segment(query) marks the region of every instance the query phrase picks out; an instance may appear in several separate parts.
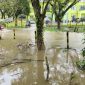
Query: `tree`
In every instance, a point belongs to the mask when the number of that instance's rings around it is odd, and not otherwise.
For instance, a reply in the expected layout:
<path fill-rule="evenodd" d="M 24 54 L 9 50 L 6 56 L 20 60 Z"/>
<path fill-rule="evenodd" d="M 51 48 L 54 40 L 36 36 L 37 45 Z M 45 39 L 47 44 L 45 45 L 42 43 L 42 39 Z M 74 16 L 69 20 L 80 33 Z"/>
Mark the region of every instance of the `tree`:
<path fill-rule="evenodd" d="M 5 18 L 5 14 L 6 15 L 9 17 L 13 15 L 13 5 L 14 1 L 12 0 L 0 0 L 0 10 L 2 17 L 0 18 Z"/>
<path fill-rule="evenodd" d="M 1 18 L 3 19 L 4 18 L 5 20 L 5 16 L 7 9 L 7 1 L 5 0 L 0 0 L 0 6 Z"/>
<path fill-rule="evenodd" d="M 52 0 L 50 4 L 52 7 L 53 12 L 55 15 L 55 20 L 57 21 L 58 25 L 57 24 L 58 28 L 59 30 L 60 28 L 60 24 L 62 20 L 62 19 L 67 11 L 73 6 L 80 1 L 78 0 Z"/>
<path fill-rule="evenodd" d="M 21 2 L 24 3 L 23 6 L 22 13 L 27 16 L 27 20 L 28 18 L 28 16 L 30 12 L 30 8 L 29 4 L 30 2 L 26 0 L 25 1 L 23 0 L 25 2 Z"/>
<path fill-rule="evenodd" d="M 43 31 L 44 19 L 46 14 L 47 8 L 49 4 L 49 2 L 52 0 L 43 0 L 41 3 L 40 0 L 31 0 L 31 2 L 33 7 L 36 20 L 36 24 L 37 30 L 36 34 L 37 40 L 37 44 L 38 50 L 40 50 L 44 49 L 44 45 L 43 36 Z"/>
<path fill-rule="evenodd" d="M 19 1 L 15 1 L 15 3 L 13 7 L 14 11 L 13 10 L 14 14 L 13 12 L 14 15 L 13 15 L 15 19 L 15 26 L 17 26 L 17 19 L 20 14 L 23 14 L 28 15 L 30 13 L 30 9 L 28 0 L 17 0 Z"/>
<path fill-rule="evenodd" d="M 15 20 L 15 26 L 17 26 L 17 19 L 20 14 L 23 14 L 28 15 L 30 12 L 29 1 L 27 0 L 0 0 L 0 10 L 2 15 L 2 19 L 5 15 L 6 13 L 8 16 L 9 17 L 13 16 Z"/>

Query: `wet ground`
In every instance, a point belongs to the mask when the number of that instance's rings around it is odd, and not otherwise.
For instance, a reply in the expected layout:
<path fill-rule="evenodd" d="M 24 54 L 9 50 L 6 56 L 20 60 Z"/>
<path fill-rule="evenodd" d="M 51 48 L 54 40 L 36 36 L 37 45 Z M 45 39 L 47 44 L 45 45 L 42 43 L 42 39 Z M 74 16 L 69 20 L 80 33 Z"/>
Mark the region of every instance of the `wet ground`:
<path fill-rule="evenodd" d="M 21 30 L 15 30 L 15 39 L 13 39 L 14 37 L 13 31 L 11 30 L 4 30 L 2 33 L 2 40 L 0 40 L 0 85 L 85 85 L 85 72 L 84 72 L 80 70 L 76 67 L 76 61 L 82 59 L 81 52 L 81 51 L 85 45 L 83 44 L 82 40 L 84 36 L 84 34 L 82 33 L 77 33 L 71 32 L 69 35 L 69 45 L 71 49 L 69 50 L 66 49 L 67 45 L 66 40 L 67 40 L 66 36 L 66 32 L 45 32 L 44 35 L 44 39 L 45 47 L 46 47 L 45 51 L 37 51 L 37 48 L 35 42 L 35 38 L 33 29 L 25 29 Z M 48 59 L 49 69 L 49 73 L 48 72 L 46 62 L 46 58 Z M 47 75 L 49 74 L 49 77 L 47 81 Z"/>

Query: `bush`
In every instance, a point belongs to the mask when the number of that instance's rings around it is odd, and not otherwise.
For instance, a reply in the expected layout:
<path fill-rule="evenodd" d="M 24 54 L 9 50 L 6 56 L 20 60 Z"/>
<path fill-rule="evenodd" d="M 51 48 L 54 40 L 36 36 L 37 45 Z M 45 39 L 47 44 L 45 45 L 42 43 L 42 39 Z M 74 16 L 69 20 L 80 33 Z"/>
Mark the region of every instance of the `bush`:
<path fill-rule="evenodd" d="M 82 52 L 83 58 L 85 55 L 85 47 L 84 49 L 83 47 Z"/>
<path fill-rule="evenodd" d="M 80 70 L 85 70 L 85 60 L 81 60 L 75 63 L 77 64 L 77 65 Z"/>

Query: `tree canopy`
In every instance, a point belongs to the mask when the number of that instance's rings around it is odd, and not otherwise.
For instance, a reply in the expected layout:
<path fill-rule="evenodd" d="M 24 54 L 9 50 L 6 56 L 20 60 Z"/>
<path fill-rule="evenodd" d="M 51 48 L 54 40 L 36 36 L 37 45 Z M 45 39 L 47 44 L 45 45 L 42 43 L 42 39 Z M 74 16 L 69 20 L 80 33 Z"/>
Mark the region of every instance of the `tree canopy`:
<path fill-rule="evenodd" d="M 28 15 L 30 11 L 29 3 L 28 0 L 0 0 L 0 12 L 5 14 L 6 13 L 9 17 L 12 16 L 16 17 L 20 14 L 23 14 Z"/>
<path fill-rule="evenodd" d="M 53 13 L 55 14 L 56 20 L 58 23 L 58 28 L 60 28 L 60 22 L 61 22 L 63 17 L 68 10 L 73 6 L 81 0 L 51 0 L 50 4 L 52 7 Z"/>

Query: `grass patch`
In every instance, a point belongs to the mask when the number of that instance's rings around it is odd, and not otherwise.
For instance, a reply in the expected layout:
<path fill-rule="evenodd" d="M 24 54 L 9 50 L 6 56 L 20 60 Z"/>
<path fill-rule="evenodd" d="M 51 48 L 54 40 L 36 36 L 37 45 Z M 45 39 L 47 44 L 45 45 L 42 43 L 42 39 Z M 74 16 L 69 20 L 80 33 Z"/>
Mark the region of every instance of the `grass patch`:
<path fill-rule="evenodd" d="M 48 26 L 44 28 L 45 31 L 49 31 L 54 32 L 59 31 L 66 32 L 68 29 L 70 32 L 74 32 L 75 28 L 76 27 L 72 27 L 64 26 L 65 25 L 61 26 L 61 27 L 60 31 L 57 27 L 57 25 L 55 26 Z M 77 31 L 75 32 L 85 32 L 85 26 L 79 26 L 78 28 L 77 26 Z"/>
<path fill-rule="evenodd" d="M 17 26 L 15 26 L 15 21 L 8 23 L 6 23 L 6 28 L 10 29 L 15 28 L 25 28 L 26 22 L 26 20 L 22 20 L 22 25 L 20 20 L 17 20 Z"/>
<path fill-rule="evenodd" d="M 60 30 L 58 29 L 56 23 L 55 25 L 49 24 L 51 25 L 46 25 L 48 26 L 44 27 L 44 31 L 56 32 L 59 31 L 66 32 L 68 29 L 70 32 L 74 32 L 75 27 L 77 27 L 78 27 L 78 31 L 75 32 L 85 32 L 85 25 L 83 24 L 84 25 L 80 24 L 77 24 L 78 25 L 76 26 L 76 24 L 71 24 L 72 25 L 68 24 L 61 24 L 61 29 Z M 15 29 L 20 28 L 27 28 L 25 27 L 26 23 L 26 20 L 22 20 L 22 27 L 21 25 L 21 21 L 20 20 L 16 21 L 18 22 L 17 25 L 19 26 L 15 26 L 15 22 L 14 21 L 9 23 L 6 23 L 6 28 L 10 29 L 17 28 Z"/>

